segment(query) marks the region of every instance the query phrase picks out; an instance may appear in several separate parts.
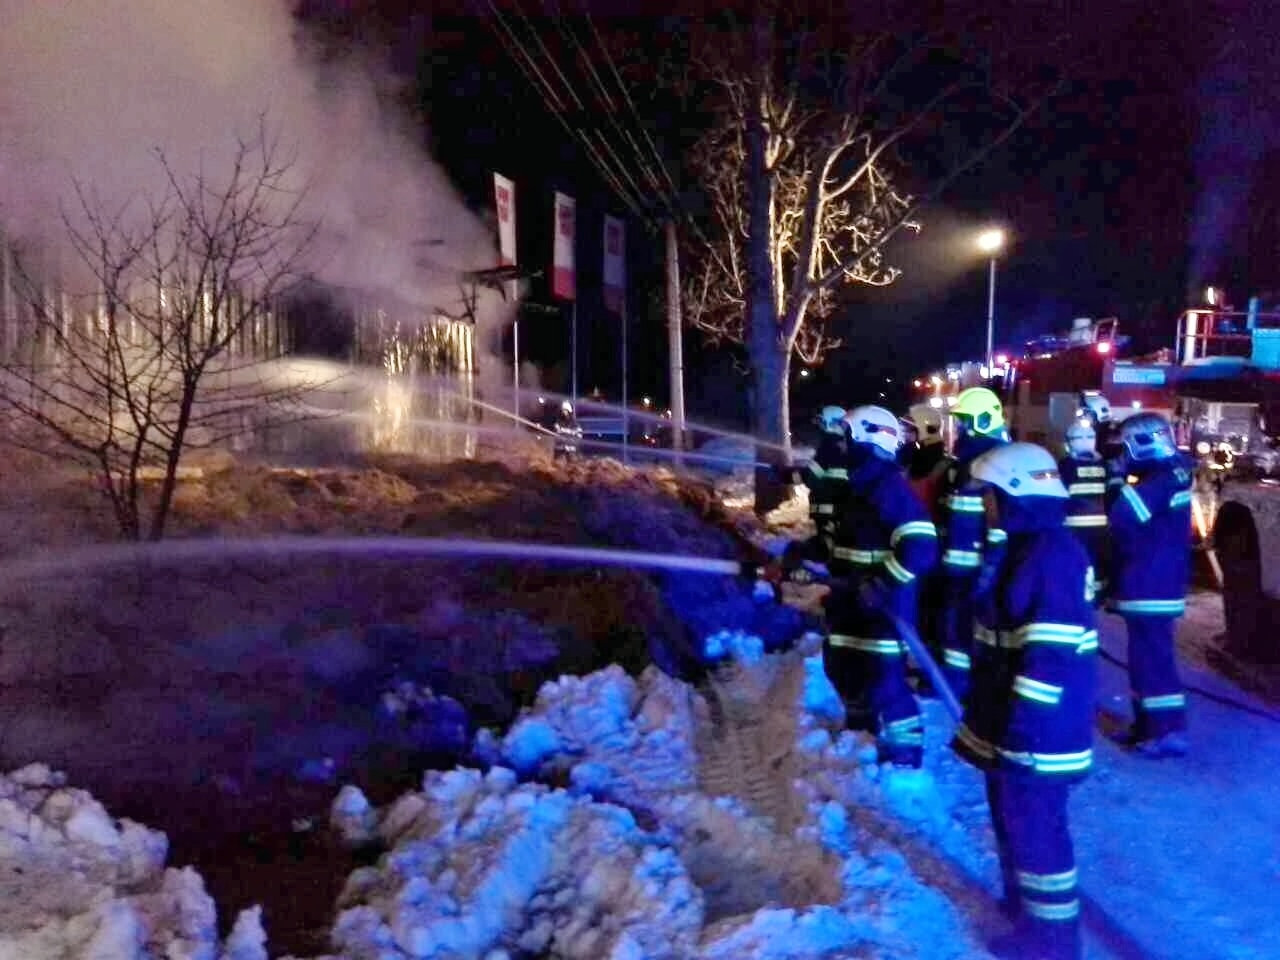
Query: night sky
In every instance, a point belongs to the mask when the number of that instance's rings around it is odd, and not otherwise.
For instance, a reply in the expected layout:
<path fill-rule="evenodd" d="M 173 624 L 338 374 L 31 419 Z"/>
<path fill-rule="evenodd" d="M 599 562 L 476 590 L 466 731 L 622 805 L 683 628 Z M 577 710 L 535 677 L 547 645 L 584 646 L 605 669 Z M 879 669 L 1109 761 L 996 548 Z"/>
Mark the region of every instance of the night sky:
<path fill-rule="evenodd" d="M 905 271 L 901 282 L 886 290 L 858 290 L 838 328 L 850 343 L 822 372 L 797 386 L 798 404 L 873 399 L 887 375 L 900 379 L 940 362 L 978 356 L 983 348 L 987 282 L 985 263 L 968 255 L 966 238 L 989 220 L 1008 224 L 1015 238 L 998 272 L 997 340 L 1011 344 L 1068 326 L 1072 317 L 1116 315 L 1141 346 L 1161 346 L 1192 292 L 1211 282 L 1226 286 L 1240 306 L 1252 292 L 1280 289 L 1275 253 L 1280 216 L 1280 130 L 1269 102 L 1280 89 L 1280 17 L 1268 3 L 1112 2 L 1018 4 L 1018 21 L 998 21 L 1012 40 L 1033 44 L 1049 33 L 1067 37 L 1070 82 L 1060 95 L 984 165 L 957 182 L 924 219 L 925 230 L 892 252 Z M 415 85 L 432 152 L 477 212 L 492 208 L 492 172 L 497 170 L 516 180 L 520 261 L 549 273 L 552 193 L 560 189 L 578 199 L 579 314 L 583 389 L 617 378 L 617 322 L 602 311 L 598 241 L 602 215 L 627 213 L 529 85 L 479 13 L 488 4 L 416 5 L 398 0 L 310 0 L 307 19 L 328 24 L 349 45 L 379 49 Z M 633 391 L 665 397 L 666 362 L 660 241 L 631 216 L 628 230 Z M 687 399 L 691 412 L 736 420 L 742 387 L 727 355 L 702 349 L 698 333 L 686 333 Z M 567 321 L 540 314 L 522 323 L 522 347 L 546 366 L 567 353 Z M 659 20 L 596 18 L 605 34 L 628 31 L 658 55 L 663 50 Z M 557 8 L 526 0 L 522 11 L 532 17 Z M 551 303 L 546 286 L 534 283 L 533 299 Z M 667 132 L 656 122 L 653 133 L 665 147 Z"/>

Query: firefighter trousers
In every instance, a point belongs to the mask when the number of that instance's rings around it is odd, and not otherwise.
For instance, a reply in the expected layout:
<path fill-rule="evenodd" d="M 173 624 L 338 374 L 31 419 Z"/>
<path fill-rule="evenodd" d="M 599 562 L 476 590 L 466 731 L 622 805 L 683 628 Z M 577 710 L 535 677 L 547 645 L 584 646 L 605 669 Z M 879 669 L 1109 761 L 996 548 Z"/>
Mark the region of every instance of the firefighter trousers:
<path fill-rule="evenodd" d="M 963 703 L 968 693 L 974 644 L 975 590 L 979 579 L 975 576 L 948 575 L 943 578 L 941 611 L 938 617 L 942 654 L 942 670 L 956 697 Z"/>
<path fill-rule="evenodd" d="M 1015 921 L 1017 937 L 1031 956 L 1047 960 L 1076 960 L 1080 955 L 1080 903 L 1077 872 L 1068 820 L 1069 784 L 1029 773 L 998 770 L 986 774 L 986 786 L 1004 887 L 1005 901 Z"/>
<path fill-rule="evenodd" d="M 1135 722 L 1134 733 L 1139 740 L 1155 739 L 1172 732 L 1186 730 L 1186 693 L 1179 676 L 1175 651 L 1176 617 L 1124 614 L 1127 629 L 1129 672 Z"/>
<path fill-rule="evenodd" d="M 923 745 L 923 725 L 919 707 L 908 682 L 905 651 L 897 636 L 867 636 L 867 617 L 855 614 L 848 605 L 851 598 L 841 596 L 828 605 L 828 633 L 823 650 L 824 671 L 845 705 L 848 726 L 852 729 L 863 729 L 877 734 L 884 760 L 912 765 L 919 765 Z"/>

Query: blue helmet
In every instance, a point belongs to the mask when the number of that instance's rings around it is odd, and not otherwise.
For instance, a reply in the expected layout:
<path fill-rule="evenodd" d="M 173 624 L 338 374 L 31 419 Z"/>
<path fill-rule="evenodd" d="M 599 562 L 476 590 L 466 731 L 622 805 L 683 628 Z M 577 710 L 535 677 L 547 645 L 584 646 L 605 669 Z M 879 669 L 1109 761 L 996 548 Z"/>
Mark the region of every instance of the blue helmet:
<path fill-rule="evenodd" d="M 1120 426 L 1120 440 L 1132 462 L 1148 462 L 1168 459 L 1177 455 L 1177 447 L 1171 426 L 1163 416 L 1149 412 L 1135 414 L 1125 419 Z"/>
<path fill-rule="evenodd" d="M 845 409 L 835 405 L 828 405 L 823 407 L 817 419 L 822 431 L 838 434 L 843 434 L 844 430 L 843 422 L 846 415 Z"/>

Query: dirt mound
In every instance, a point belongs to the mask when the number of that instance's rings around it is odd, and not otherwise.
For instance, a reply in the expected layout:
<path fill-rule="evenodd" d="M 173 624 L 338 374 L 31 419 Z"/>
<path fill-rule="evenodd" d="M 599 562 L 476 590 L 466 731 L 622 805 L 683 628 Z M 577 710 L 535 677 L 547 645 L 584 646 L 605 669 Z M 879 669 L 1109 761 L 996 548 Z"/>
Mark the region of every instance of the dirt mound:
<path fill-rule="evenodd" d="M 528 563 L 369 557 L 204 562 L 197 566 L 69 576 L 4 596 L 0 609 L 7 638 L 0 648 L 0 765 L 40 759 L 65 769 L 117 810 L 167 830 L 177 859 L 201 868 L 220 904 L 231 910 L 263 901 L 274 948 L 306 953 L 320 950 L 337 888 L 353 862 L 309 823 L 319 822 L 339 782 L 352 781 L 382 800 L 415 785 L 424 766 L 452 762 L 462 741 L 428 714 L 389 717 L 381 708 L 388 690 L 428 688 L 440 703 L 461 701 L 473 726 L 504 724 L 551 676 L 591 671 L 613 661 L 635 671 L 654 659 L 674 673 L 696 670 L 701 637 L 729 624 L 791 641 L 802 627 L 786 608 L 758 608 L 733 578 L 653 575 L 634 570 Z M 605 460 L 568 464 L 510 454 L 490 460 L 432 463 L 401 457 L 366 458 L 334 469 L 284 470 L 211 458 L 183 474 L 169 530 L 172 537 L 340 534 L 518 540 L 731 558 L 748 556 L 749 517 L 725 511 L 709 487 L 660 469 L 639 472 Z M 9 502 L 22 510 L 25 545 L 99 542 L 112 536 L 105 504 L 82 475 L 28 469 Z"/>

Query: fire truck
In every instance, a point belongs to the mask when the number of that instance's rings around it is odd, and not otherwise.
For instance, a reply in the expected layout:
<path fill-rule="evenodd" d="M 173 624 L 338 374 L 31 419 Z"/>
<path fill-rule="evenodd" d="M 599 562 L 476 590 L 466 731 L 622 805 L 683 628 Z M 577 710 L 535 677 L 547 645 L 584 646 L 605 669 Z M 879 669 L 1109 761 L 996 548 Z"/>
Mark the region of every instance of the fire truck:
<path fill-rule="evenodd" d="M 1137 411 L 1159 412 L 1173 422 L 1181 448 L 1224 471 L 1246 464 L 1267 475 L 1280 467 L 1275 440 L 1280 431 L 1280 312 L 1263 312 L 1256 297 L 1245 312 L 1206 307 L 1187 310 L 1178 318 L 1173 345 L 1142 356 L 1130 356 L 1130 338 L 1121 333 L 1118 319 L 1076 318 L 1068 332 L 1027 343 L 1020 357 L 996 356 L 994 370 L 967 363 L 915 381 L 921 400 L 945 411 L 961 389 L 981 383 L 991 387 L 1002 396 L 1010 429 L 1015 437 L 1060 451 L 1066 430 L 1080 410 L 1082 397 L 1093 392 L 1107 397 L 1117 422 Z"/>
<path fill-rule="evenodd" d="M 1280 472 L 1280 311 L 1265 311 L 1256 297 L 1244 312 L 1224 308 L 1210 297 L 1209 305 L 1186 310 L 1178 318 L 1171 345 L 1145 356 L 1131 356 L 1116 318 L 1075 320 L 1067 334 L 1030 343 L 1022 356 L 996 364 L 983 381 L 1001 393 L 1014 437 L 1061 450 L 1066 428 L 1078 414 L 1084 396 L 1095 391 L 1108 398 L 1116 421 L 1143 410 L 1164 414 L 1174 426 L 1180 448 L 1195 457 L 1200 467 L 1193 511 L 1195 540 L 1222 590 L 1228 640 L 1219 657 L 1241 681 L 1266 675 L 1274 685 L 1280 682 Z M 971 377 L 936 375 L 921 384 L 933 388 L 930 403 L 945 410 Z"/>

